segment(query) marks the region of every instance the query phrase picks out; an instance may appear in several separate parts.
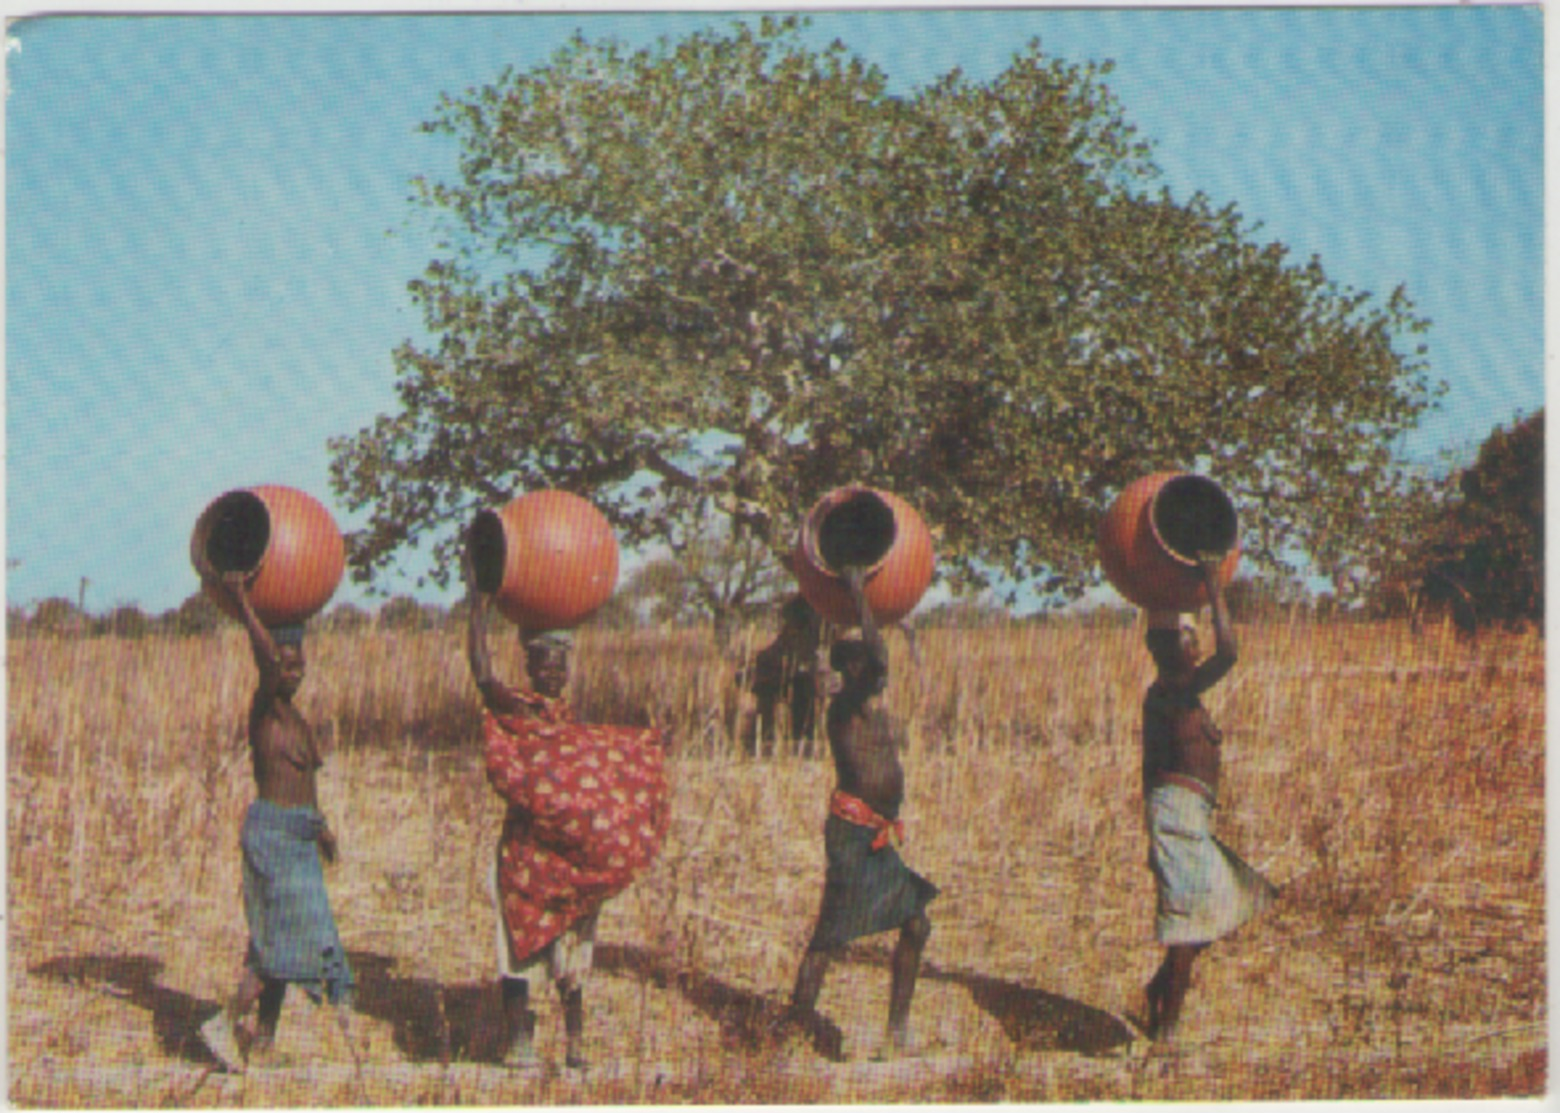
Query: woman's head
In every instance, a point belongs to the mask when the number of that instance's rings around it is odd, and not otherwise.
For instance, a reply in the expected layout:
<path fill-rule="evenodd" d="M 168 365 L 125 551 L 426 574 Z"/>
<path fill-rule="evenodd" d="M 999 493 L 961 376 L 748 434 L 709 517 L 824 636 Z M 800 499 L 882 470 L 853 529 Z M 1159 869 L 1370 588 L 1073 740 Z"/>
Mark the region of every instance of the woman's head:
<path fill-rule="evenodd" d="M 540 695 L 550 698 L 555 698 L 561 695 L 567 683 L 570 640 L 566 634 L 551 632 L 529 637 L 522 631 L 521 639 L 525 649 L 527 671 L 532 688 Z"/>
<path fill-rule="evenodd" d="M 1196 669 L 1199 658 L 1199 649 L 1195 622 L 1190 615 L 1167 612 L 1151 614 L 1145 643 L 1162 679 L 1173 681 L 1190 675 Z"/>

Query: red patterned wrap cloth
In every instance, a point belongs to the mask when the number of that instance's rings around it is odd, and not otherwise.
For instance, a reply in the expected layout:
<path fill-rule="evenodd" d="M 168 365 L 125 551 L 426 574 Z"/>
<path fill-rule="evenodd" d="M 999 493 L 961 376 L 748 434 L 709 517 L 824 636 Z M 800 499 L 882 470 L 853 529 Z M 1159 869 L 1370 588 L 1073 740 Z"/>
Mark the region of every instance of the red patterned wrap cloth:
<path fill-rule="evenodd" d="M 624 889 L 650 864 L 663 842 L 670 816 L 662 736 L 654 729 L 577 723 L 567 702 L 515 690 L 530 712 L 518 715 L 485 715 L 485 760 L 487 776 L 496 791 L 509 803 L 498 850 L 498 887 L 515 961 L 523 961 L 548 945 L 578 920 Z"/>
<path fill-rule="evenodd" d="M 871 828 L 877 832 L 871 844 L 872 851 L 881 850 L 889 845 L 891 840 L 902 846 L 905 841 L 903 820 L 889 820 L 882 816 L 861 799 L 836 788 L 830 799 L 830 813 L 847 822 L 860 826 Z"/>

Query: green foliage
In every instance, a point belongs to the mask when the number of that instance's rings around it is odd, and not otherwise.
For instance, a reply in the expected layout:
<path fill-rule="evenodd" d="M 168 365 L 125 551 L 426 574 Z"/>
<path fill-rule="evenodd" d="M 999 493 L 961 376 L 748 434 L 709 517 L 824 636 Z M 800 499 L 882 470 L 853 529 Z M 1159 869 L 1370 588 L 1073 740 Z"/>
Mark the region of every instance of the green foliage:
<path fill-rule="evenodd" d="M 959 587 L 987 583 L 995 571 L 1067 597 L 1094 578 L 1093 525 L 1122 485 L 1153 469 L 1198 467 L 1222 483 L 1244 512 L 1247 557 L 1279 568 L 1300 549 L 1330 569 L 1354 559 L 1395 489 L 1392 445 L 1434 399 L 1417 349 L 1405 356 L 1395 346 L 1427 328 L 1400 289 L 1384 301 L 1333 284 L 1317 260 L 1291 262 L 1283 244 L 1257 242 L 1238 210 L 1154 189 L 1157 170 L 1105 84 L 1110 64 L 1068 64 L 1030 44 L 987 84 L 954 72 L 907 97 L 889 95 L 884 74 L 837 44 L 818 52 L 801 43 L 795 20 L 765 19 L 636 51 L 576 37 L 547 64 L 444 99 L 426 130 L 459 142 L 457 179 L 417 182 L 422 203 L 444 231 L 448 250 L 409 285 L 434 342 L 396 350 L 400 411 L 333 443 L 332 483 L 352 510 L 373 509 L 350 543 L 354 576 L 366 580 L 431 534 L 438 580 L 448 576 L 461 524 L 522 490 L 557 486 L 593 497 L 628 544 L 672 543 L 687 524 L 722 517 L 733 531 L 783 553 L 801 516 L 826 491 L 848 481 L 870 482 L 906 497 L 936 529 L 941 570 Z"/>
<path fill-rule="evenodd" d="M 711 620 L 718 636 L 723 639 L 740 623 L 765 616 L 777 595 L 786 589 L 789 581 L 771 552 L 751 534 L 734 534 L 731 529 L 705 519 L 689 522 L 689 528 L 668 530 L 673 542 L 670 555 L 655 558 L 634 569 L 618 593 L 627 612 L 656 623 L 682 625 Z"/>
<path fill-rule="evenodd" d="M 202 591 L 197 591 L 185 599 L 178 607 L 159 616 L 158 625 L 167 631 L 179 636 L 202 636 L 215 632 L 225 622 L 230 621 L 210 598 Z"/>
<path fill-rule="evenodd" d="M 1449 604 L 1455 614 L 1463 613 L 1481 620 L 1542 622 L 1544 603 L 1544 411 L 1493 431 L 1482 445 L 1474 462 L 1448 481 L 1449 494 L 1408 556 L 1414 580 L 1424 600 Z"/>

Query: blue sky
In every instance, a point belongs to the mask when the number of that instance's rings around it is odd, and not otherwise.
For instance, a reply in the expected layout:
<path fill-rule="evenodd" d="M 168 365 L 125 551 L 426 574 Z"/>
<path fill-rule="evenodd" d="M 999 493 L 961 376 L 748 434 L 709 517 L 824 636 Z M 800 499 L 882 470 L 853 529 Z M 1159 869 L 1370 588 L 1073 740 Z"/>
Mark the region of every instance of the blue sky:
<path fill-rule="evenodd" d="M 450 142 L 418 132 L 440 97 L 543 62 L 574 29 L 636 45 L 731 18 L 715 14 L 572 15 L 54 17 L 11 24 L 6 64 L 6 599 L 19 606 L 86 588 L 89 611 L 133 602 L 152 612 L 174 606 L 198 587 L 187 557 L 188 532 L 202 506 L 226 489 L 260 483 L 290 483 L 320 496 L 348 529 L 356 522 L 329 492 L 327 438 L 352 433 L 395 407 L 391 349 L 421 329 L 404 287 L 434 254 L 430 223 L 408 201 L 413 175 L 448 176 L 454 161 Z M 1544 400 L 1542 20 L 1540 8 L 1446 6 L 1437 8 L 815 12 L 809 37 L 820 45 L 838 37 L 907 90 L 958 66 L 978 80 L 996 74 L 1031 36 L 1068 60 L 1114 59 L 1111 86 L 1180 198 L 1198 189 L 1264 223 L 1259 238 L 1285 241 L 1298 261 L 1316 253 L 1335 281 L 1384 296 L 1401 282 L 1432 325 L 1431 372 L 1451 385 L 1444 406 L 1405 447 L 1417 458 L 1468 446 Z M 384 589 L 409 590 L 422 554 Z M 362 590 L 346 583 L 337 598 L 364 601 Z"/>

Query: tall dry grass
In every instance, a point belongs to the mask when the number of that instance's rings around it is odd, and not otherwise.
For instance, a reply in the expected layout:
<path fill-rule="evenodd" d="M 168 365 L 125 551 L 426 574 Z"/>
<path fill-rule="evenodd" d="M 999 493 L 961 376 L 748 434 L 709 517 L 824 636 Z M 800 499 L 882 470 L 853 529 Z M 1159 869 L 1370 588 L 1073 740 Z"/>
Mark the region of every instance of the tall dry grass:
<path fill-rule="evenodd" d="M 338 1081 L 178 1083 L 176 1068 L 200 1064 L 188 1023 L 230 993 L 244 942 L 236 836 L 252 791 L 243 734 L 253 670 L 243 639 L 21 640 L 8 647 L 8 743 L 11 1099 L 26 1104 L 301 1104 L 530 1101 L 1049 1100 L 1515 1096 L 1544 1088 L 1543 646 L 1532 635 L 1494 634 L 1472 648 L 1437 630 L 1415 639 L 1404 626 L 1294 623 L 1241 628 L 1242 664 L 1207 700 L 1226 733 L 1220 834 L 1286 888 L 1279 907 L 1203 959 L 1186 1016 L 1194 1049 L 1174 1058 L 1144 1057 L 1122 1035 L 1157 960 L 1138 782 L 1139 699 L 1152 674 L 1138 630 L 1057 624 L 974 631 L 924 630 L 912 647 L 894 633 L 890 707 L 906 727 L 908 860 L 942 886 L 914 1016 L 940 1069 L 918 1082 L 849 1073 L 809 1046 L 764 1044 L 756 1021 L 783 1002 L 815 913 L 822 870 L 820 830 L 832 768 L 789 745 L 763 762 L 742 756 L 734 665 L 702 630 L 580 635 L 571 692 L 582 719 L 658 724 L 674 740 L 675 822 L 658 865 L 608 908 L 589 1024 L 600 1056 L 618 1064 L 675 1064 L 659 1085 L 640 1067 L 581 1090 L 525 1089 L 495 1073 L 417 1075 L 417 1065 L 481 1062 L 492 1048 L 491 929 L 482 879 L 502 812 L 480 769 L 480 719 L 457 634 L 314 635 L 301 705 L 329 749 L 320 798 L 342 840 L 343 860 L 327 876 L 344 937 L 358 964 L 366 1075 Z M 850 1063 L 869 1052 L 886 1008 L 886 937 L 860 943 L 830 976 L 821 1004 Z M 290 1011 L 282 1031 L 306 1061 L 330 1034 Z M 496 668 L 517 675 L 518 647 L 495 638 Z M 123 1081 L 130 1066 L 153 1081 Z"/>

